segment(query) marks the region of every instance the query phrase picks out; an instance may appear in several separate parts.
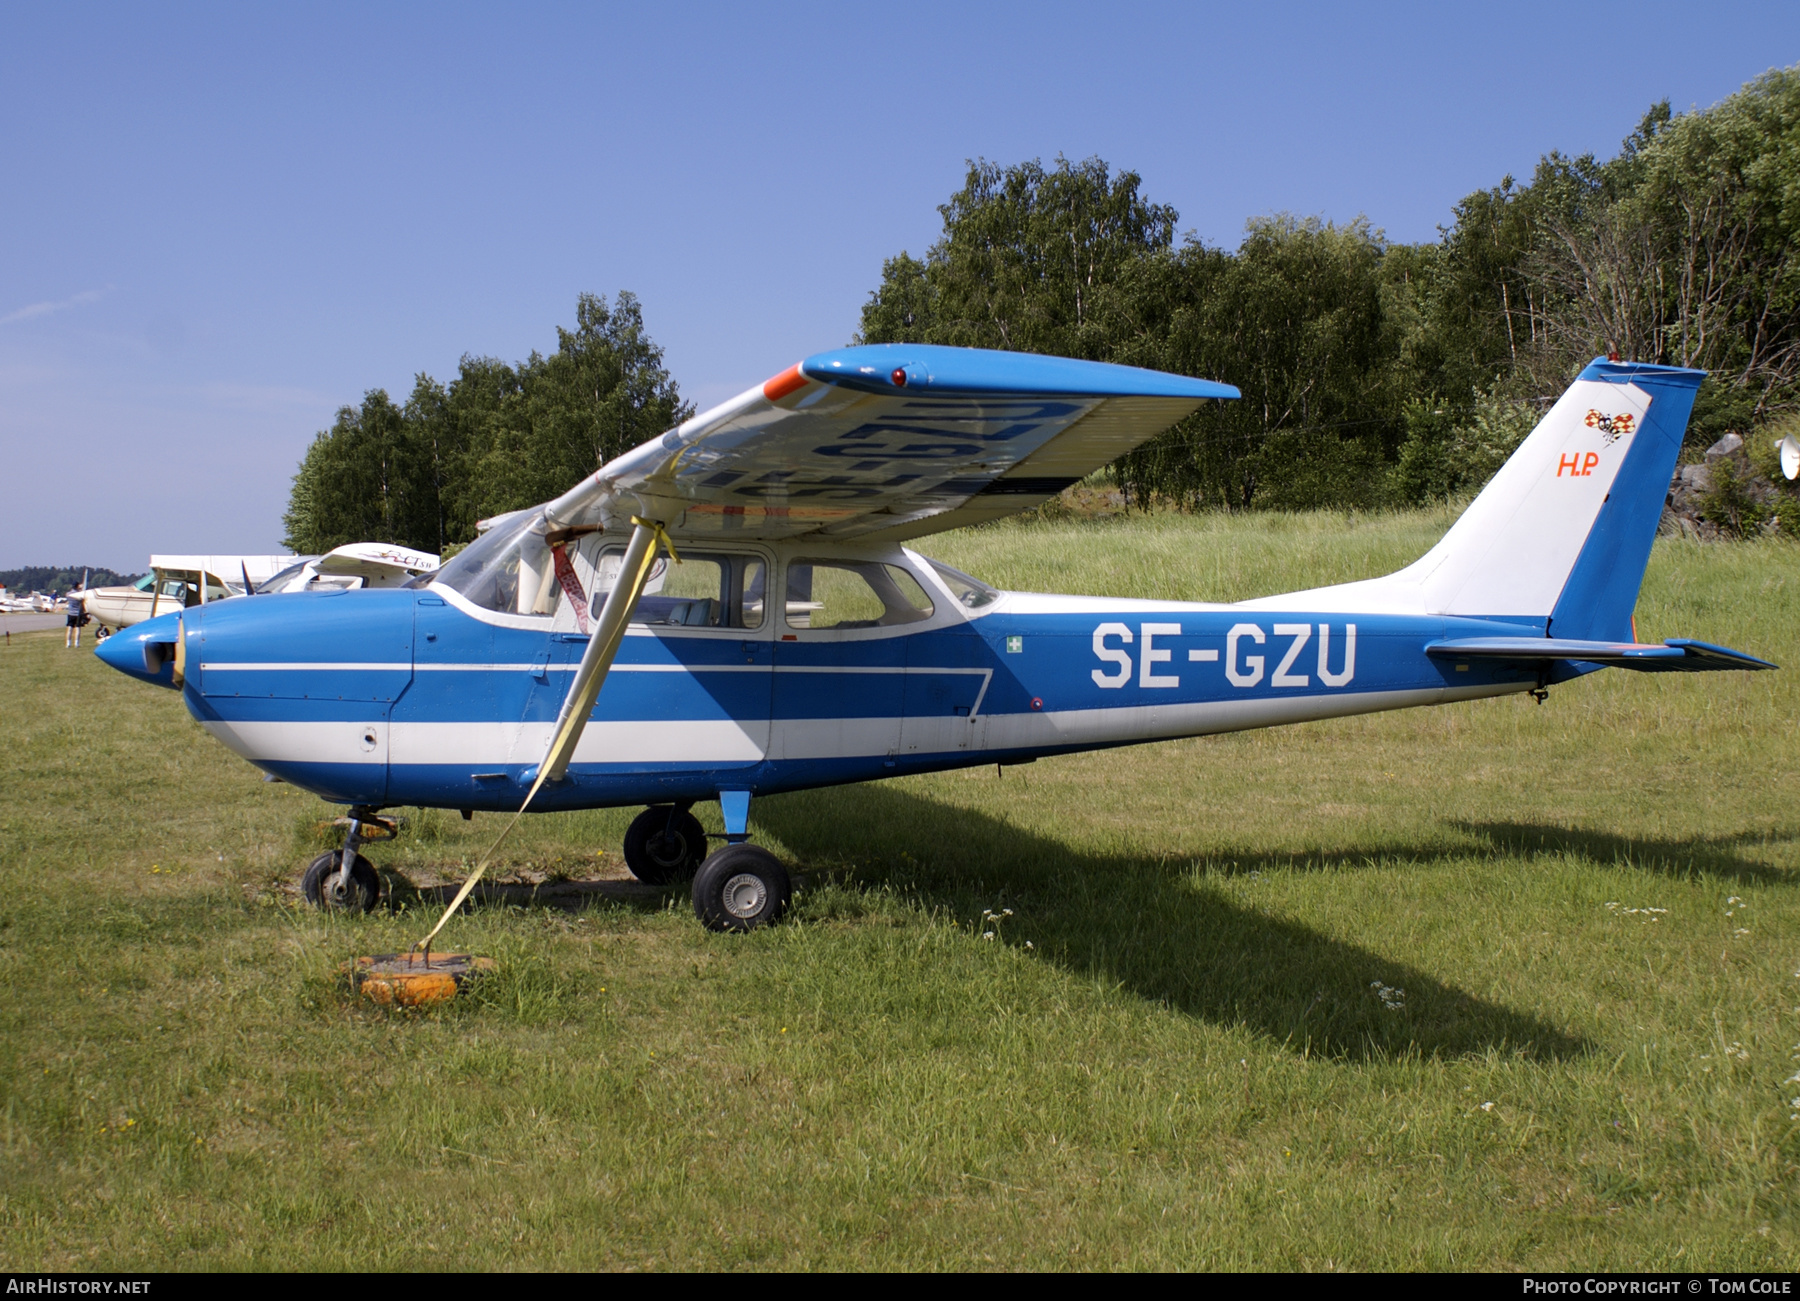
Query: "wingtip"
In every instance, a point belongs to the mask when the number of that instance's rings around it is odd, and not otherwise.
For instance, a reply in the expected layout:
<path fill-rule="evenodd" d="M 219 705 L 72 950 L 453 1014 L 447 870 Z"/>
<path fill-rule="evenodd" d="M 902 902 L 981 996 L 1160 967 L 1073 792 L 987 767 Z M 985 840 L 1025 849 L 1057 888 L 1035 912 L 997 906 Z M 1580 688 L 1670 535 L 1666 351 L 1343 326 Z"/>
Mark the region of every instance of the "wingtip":
<path fill-rule="evenodd" d="M 802 372 L 800 363 L 796 363 L 764 383 L 762 387 L 765 400 L 776 402 L 806 386 L 810 381 Z"/>

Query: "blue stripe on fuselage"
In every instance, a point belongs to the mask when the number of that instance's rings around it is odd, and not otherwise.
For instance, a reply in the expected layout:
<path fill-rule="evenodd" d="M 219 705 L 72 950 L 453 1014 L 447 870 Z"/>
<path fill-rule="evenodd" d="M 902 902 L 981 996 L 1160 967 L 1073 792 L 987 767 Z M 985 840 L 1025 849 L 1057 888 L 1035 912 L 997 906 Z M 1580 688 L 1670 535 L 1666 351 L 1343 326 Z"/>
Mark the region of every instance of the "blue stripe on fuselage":
<path fill-rule="evenodd" d="M 1521 634 L 1517 621 L 1332 614 L 1084 602 L 1081 609 L 990 613 L 967 624 L 914 633 L 892 630 L 780 641 L 776 630 L 635 633 L 625 639 L 592 718 L 655 729 L 663 722 L 739 724 L 770 739 L 769 757 L 722 765 L 705 759 L 577 763 L 566 783 L 543 790 L 535 806 L 547 809 L 714 796 L 721 787 L 772 791 L 1152 739 L 1125 727 L 1147 707 L 1193 707 L 1231 702 L 1316 701 L 1328 713 L 1329 698 L 1452 688 L 1504 690 L 1532 684 L 1536 669 L 1491 661 L 1460 664 L 1425 656 L 1424 645 L 1443 638 Z M 188 611 L 205 668 L 189 672 L 188 707 L 203 721 L 226 724 L 343 723 L 517 725 L 553 723 L 586 638 L 489 624 L 431 595 L 402 590 L 261 597 Z M 258 765 L 336 800 L 504 809 L 516 807 L 534 766 L 509 753 L 481 763 L 311 763 L 271 752 L 254 756 Z M 782 724 L 837 720 L 985 719 L 1092 714 L 1078 744 L 1046 734 L 1025 744 L 908 750 L 895 740 L 865 752 L 783 759 Z M 1103 731 L 1113 710 L 1121 720 L 1118 736 Z"/>

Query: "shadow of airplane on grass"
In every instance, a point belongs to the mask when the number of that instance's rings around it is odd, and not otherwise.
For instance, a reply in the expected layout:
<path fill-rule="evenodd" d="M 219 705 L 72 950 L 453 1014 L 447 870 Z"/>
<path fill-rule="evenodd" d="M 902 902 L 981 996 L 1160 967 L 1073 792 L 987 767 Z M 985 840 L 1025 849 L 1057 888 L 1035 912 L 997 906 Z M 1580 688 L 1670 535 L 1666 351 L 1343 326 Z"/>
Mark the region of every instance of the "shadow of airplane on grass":
<path fill-rule="evenodd" d="M 1602 865 L 1627 866 L 1684 879 L 1699 876 L 1722 878 L 1739 884 L 1764 886 L 1800 884 L 1800 873 L 1747 859 L 1738 850 L 1740 846 L 1771 843 L 1790 844 L 1800 837 L 1793 832 L 1742 832 L 1680 840 L 1634 839 L 1606 832 L 1533 824 L 1461 822 L 1450 824 L 1489 843 L 1494 855 L 1527 858 L 1548 855 L 1581 857 Z"/>
<path fill-rule="evenodd" d="M 876 882 L 973 922 L 984 908 L 1012 907 L 1016 914 L 1004 924 L 1008 940 L 1033 940 L 1036 952 L 1076 973 L 1124 986 L 1138 995 L 1212 1024 L 1244 1027 L 1312 1055 L 1355 1061 L 1409 1055 L 1456 1057 L 1500 1052 L 1546 1061 L 1583 1055 L 1590 1045 L 1538 1017 L 1468 994 L 1414 967 L 1226 897 L 1196 880 L 1186 866 L 1139 855 L 1086 854 L 981 813 L 945 806 L 896 788 L 863 784 L 759 800 L 756 819 L 803 860 L 857 863 L 840 877 L 849 888 Z"/>
<path fill-rule="evenodd" d="M 1350 1061 L 1411 1054 L 1451 1057 L 1500 1052 L 1541 1060 L 1563 1060 L 1588 1051 L 1586 1042 L 1535 1016 L 1466 993 L 1413 967 L 1231 899 L 1194 878 L 1189 865 L 1141 855 L 1084 853 L 984 814 L 942 804 L 895 787 L 870 783 L 763 798 L 756 805 L 756 825 L 778 837 L 800 859 L 801 876 L 835 880 L 853 892 L 859 886 L 883 886 L 972 922 L 989 906 L 1015 909 L 1004 928 L 1011 940 L 1031 939 L 1044 958 L 1216 1025 L 1240 1025 L 1303 1052 Z M 1260 870 L 1351 870 L 1375 862 L 1429 863 L 1451 856 L 1503 857 L 1578 856 L 1602 865 L 1626 865 L 1682 878 L 1702 874 L 1757 885 L 1796 883 L 1800 875 L 1745 858 L 1741 845 L 1793 842 L 1795 833 L 1747 832 L 1682 841 L 1629 839 L 1609 833 L 1533 824 L 1464 822 L 1452 825 L 1477 840 L 1472 846 L 1384 846 L 1376 850 L 1229 852 L 1227 872 L 1241 876 Z M 483 885 L 468 905 L 583 908 L 604 902 L 649 912 L 665 908 L 673 889 L 625 881 L 556 881 L 538 885 Z M 390 900 L 434 909 L 448 903 L 456 886 L 414 887 L 397 877 L 390 882 Z"/>

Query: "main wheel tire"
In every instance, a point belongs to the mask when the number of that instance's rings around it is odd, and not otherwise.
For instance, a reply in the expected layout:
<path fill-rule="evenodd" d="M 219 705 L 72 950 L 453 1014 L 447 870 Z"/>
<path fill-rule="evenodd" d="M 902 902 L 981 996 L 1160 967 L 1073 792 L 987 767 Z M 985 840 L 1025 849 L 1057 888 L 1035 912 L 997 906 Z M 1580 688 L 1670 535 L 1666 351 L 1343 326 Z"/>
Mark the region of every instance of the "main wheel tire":
<path fill-rule="evenodd" d="M 653 805 L 635 818 L 624 837 L 623 855 L 629 868 L 637 879 L 648 884 L 663 885 L 691 876 L 706 857 L 706 837 L 700 822 L 689 811 Z"/>
<path fill-rule="evenodd" d="M 323 853 L 307 867 L 301 881 L 302 892 L 307 901 L 316 907 L 330 911 L 373 911 L 380 897 L 380 880 L 375 870 L 366 858 L 357 853 L 352 863 L 348 890 L 337 889 L 342 850 Z"/>
<path fill-rule="evenodd" d="M 106 625 L 102 624 L 96 627 L 94 634 L 94 641 L 99 642 L 104 640 L 111 635 L 111 631 Z"/>
<path fill-rule="evenodd" d="M 694 879 L 692 897 L 696 915 L 709 930 L 744 933 L 776 922 L 788 909 L 792 893 L 790 878 L 781 863 L 767 850 L 742 842 L 722 848 L 704 861 Z"/>

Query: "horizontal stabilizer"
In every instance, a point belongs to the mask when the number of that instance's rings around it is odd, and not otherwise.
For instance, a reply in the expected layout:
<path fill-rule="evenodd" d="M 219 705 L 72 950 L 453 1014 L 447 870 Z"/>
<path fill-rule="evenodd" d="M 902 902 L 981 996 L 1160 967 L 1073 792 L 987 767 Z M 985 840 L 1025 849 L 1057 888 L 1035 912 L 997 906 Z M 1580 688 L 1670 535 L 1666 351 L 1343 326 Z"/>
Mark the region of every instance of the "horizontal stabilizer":
<path fill-rule="evenodd" d="M 1427 655 L 1439 658 L 1533 661 L 1574 660 L 1648 672 L 1684 672 L 1775 669 L 1779 666 L 1746 654 L 1690 639 L 1674 639 L 1658 644 L 1522 637 L 1460 638 L 1430 643 L 1425 648 Z"/>

